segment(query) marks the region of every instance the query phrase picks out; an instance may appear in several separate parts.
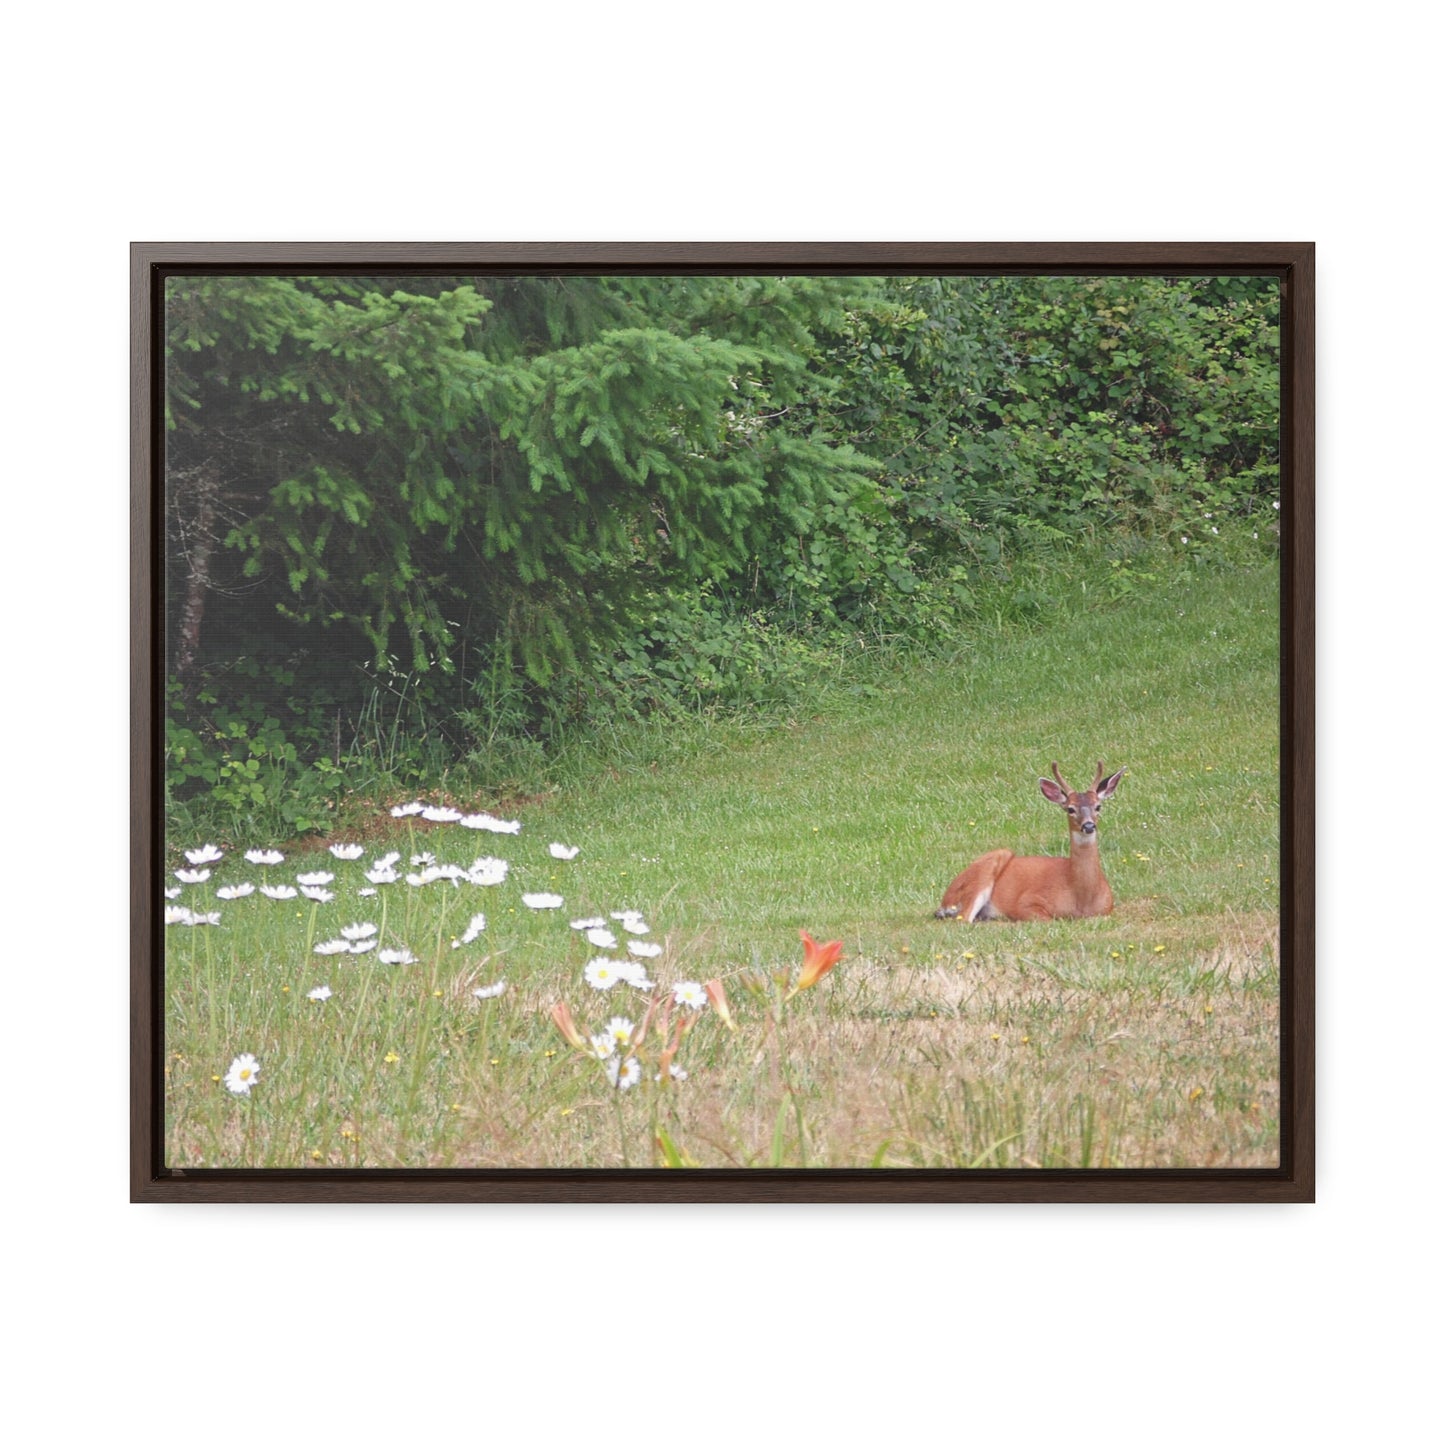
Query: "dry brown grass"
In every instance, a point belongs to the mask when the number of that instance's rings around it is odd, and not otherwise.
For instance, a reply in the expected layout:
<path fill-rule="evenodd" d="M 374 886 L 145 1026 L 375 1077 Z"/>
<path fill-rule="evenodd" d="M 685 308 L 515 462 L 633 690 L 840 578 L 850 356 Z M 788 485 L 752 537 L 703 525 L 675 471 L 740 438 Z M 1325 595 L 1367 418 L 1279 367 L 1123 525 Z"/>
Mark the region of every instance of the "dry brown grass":
<path fill-rule="evenodd" d="M 1118 1167 L 1272 1167 L 1278 1150 L 1278 1005 L 1276 939 L 1268 930 L 1251 946 L 1237 938 L 1183 959 L 1127 948 L 1066 955 L 995 953 L 968 958 L 955 946 L 921 964 L 904 957 L 851 959 L 813 992 L 792 1001 L 778 1030 L 763 1003 L 733 990 L 741 1028 L 732 1035 L 706 1017 L 688 1038 L 682 1057 L 691 1074 L 684 1085 L 613 1094 L 594 1066 L 544 1038 L 540 1059 L 479 1058 L 469 1075 L 471 1098 L 454 1110 L 438 1099 L 432 1111 L 444 1121 L 425 1162 L 465 1167 L 606 1167 L 655 1163 L 652 1133 L 658 1120 L 691 1161 L 703 1166 Z M 367 1162 L 378 1165 L 420 1163 L 389 1118 L 369 1121 Z M 515 1006 L 542 1014 L 546 998 L 517 998 Z"/>

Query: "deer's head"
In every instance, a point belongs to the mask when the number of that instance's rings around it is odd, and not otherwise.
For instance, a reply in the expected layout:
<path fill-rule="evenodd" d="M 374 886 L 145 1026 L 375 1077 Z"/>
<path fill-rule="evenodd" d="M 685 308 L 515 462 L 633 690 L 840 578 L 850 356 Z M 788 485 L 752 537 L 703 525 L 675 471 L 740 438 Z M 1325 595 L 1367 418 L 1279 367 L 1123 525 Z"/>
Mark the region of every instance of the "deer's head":
<path fill-rule="evenodd" d="M 1040 778 L 1040 788 L 1046 799 L 1064 808 L 1068 816 L 1071 834 L 1081 843 L 1096 842 L 1097 814 L 1103 803 L 1114 793 L 1126 770 L 1122 768 L 1108 777 L 1104 777 L 1104 766 L 1101 760 L 1097 765 L 1094 782 L 1087 791 L 1072 791 L 1062 778 L 1057 761 L 1051 764 L 1055 782 Z"/>

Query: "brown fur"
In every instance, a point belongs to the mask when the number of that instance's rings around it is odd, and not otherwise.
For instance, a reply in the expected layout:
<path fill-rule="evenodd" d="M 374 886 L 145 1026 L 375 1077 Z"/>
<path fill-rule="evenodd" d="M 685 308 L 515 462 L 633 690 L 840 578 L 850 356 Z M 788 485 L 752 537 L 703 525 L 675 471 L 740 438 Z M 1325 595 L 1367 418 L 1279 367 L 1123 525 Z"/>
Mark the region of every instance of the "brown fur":
<path fill-rule="evenodd" d="M 968 921 L 1079 918 L 1106 915 L 1113 910 L 1113 895 L 1101 867 L 1095 817 L 1103 802 L 1113 795 L 1125 769 L 1105 779 L 1100 762 L 1092 788 L 1081 792 L 1068 791 L 1055 762 L 1053 770 L 1057 784 L 1040 778 L 1042 794 L 1065 810 L 1070 822 L 1070 850 L 1067 857 L 1020 856 L 1007 849 L 994 850 L 975 860 L 949 884 L 935 917 Z"/>

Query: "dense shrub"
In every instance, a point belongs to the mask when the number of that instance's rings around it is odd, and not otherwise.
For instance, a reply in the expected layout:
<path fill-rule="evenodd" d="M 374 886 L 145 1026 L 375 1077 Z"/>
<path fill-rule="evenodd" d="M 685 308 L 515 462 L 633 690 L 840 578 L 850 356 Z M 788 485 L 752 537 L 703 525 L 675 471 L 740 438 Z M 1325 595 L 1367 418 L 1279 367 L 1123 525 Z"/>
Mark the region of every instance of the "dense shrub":
<path fill-rule="evenodd" d="M 328 278 L 174 277 L 166 295 L 168 783 L 175 806 L 197 797 L 238 817 L 262 811 L 296 830 L 319 826 L 348 787 L 410 783 L 456 765 L 497 786 L 535 766 L 568 730 L 608 716 L 787 705 L 849 637 L 944 648 L 973 620 L 1046 614 L 1074 584 L 1123 598 L 1151 577 L 1141 549 L 1184 548 L 1233 531 L 1269 545 L 1278 477 L 1278 291 L 1267 278 L 898 277 L 894 278 Z"/>

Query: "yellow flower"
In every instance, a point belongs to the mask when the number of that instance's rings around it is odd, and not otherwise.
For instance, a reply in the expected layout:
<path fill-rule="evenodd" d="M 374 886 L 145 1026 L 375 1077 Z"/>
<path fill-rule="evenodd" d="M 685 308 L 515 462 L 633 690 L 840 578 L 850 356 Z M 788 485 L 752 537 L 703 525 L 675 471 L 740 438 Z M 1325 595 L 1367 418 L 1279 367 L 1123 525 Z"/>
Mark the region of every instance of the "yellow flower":
<path fill-rule="evenodd" d="M 393 1051 L 388 1051 L 384 1058 L 383 1062 L 390 1064 L 399 1062 L 400 1056 Z"/>
<path fill-rule="evenodd" d="M 1202 1087 L 1196 1086 L 1190 1093 L 1188 1097 L 1190 1102 L 1194 1102 L 1203 1096 L 1204 1091 Z"/>
<path fill-rule="evenodd" d="M 1166 951 L 1166 947 L 1163 945 L 1155 945 L 1153 951 L 1154 953 L 1161 954 Z"/>

